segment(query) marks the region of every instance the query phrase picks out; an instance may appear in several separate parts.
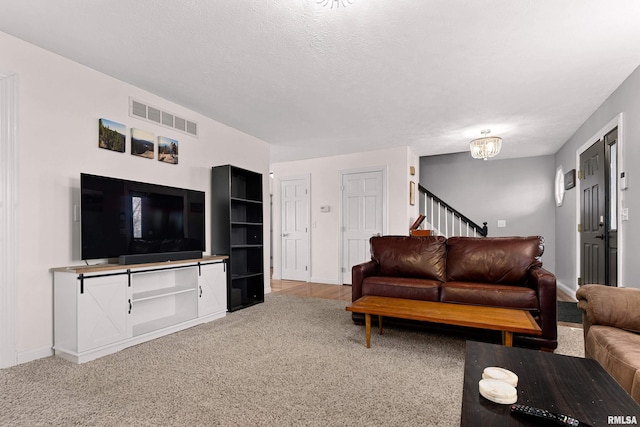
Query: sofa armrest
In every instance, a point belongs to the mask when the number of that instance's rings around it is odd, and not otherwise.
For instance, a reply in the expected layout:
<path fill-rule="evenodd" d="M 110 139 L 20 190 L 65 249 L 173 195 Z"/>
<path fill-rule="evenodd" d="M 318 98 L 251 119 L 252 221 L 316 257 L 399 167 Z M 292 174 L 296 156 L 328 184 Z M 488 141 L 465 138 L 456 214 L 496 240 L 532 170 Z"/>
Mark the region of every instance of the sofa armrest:
<path fill-rule="evenodd" d="M 637 310 L 640 305 L 640 289 L 611 287 L 603 285 L 590 284 L 581 286 L 578 290 L 576 294 L 578 301 L 578 308 L 584 312 L 583 321 L 583 326 L 586 337 L 588 329 L 591 325 L 598 325 L 609 326 L 636 332 L 640 332 L 640 311 Z"/>
<path fill-rule="evenodd" d="M 379 268 L 378 263 L 372 260 L 361 264 L 356 265 L 352 267 L 352 301 L 356 301 L 358 299 L 362 296 L 362 283 L 365 278 L 376 274 Z"/>
<path fill-rule="evenodd" d="M 552 273 L 541 267 L 536 267 L 529 269 L 529 286 L 537 292 L 539 301 L 540 315 L 540 326 L 542 330 L 542 337 L 551 340 L 557 340 L 557 305 L 556 282 L 556 278 Z"/>

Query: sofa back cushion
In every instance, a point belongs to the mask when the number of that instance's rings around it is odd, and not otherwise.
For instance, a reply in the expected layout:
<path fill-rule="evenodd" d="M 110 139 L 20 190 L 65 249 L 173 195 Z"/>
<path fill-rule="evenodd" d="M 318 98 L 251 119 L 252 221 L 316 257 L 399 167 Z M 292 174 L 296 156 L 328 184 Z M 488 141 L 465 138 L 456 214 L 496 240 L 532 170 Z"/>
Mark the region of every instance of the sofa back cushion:
<path fill-rule="evenodd" d="M 371 256 L 379 265 L 379 274 L 383 276 L 408 277 L 413 277 L 445 281 L 446 238 L 442 236 L 427 236 L 423 237 L 411 236 L 377 236 L 370 239 Z"/>
<path fill-rule="evenodd" d="M 542 266 L 541 258 L 544 248 L 544 239 L 538 235 L 528 237 L 502 237 L 488 238 L 454 237 L 449 238 L 447 242 L 447 259 L 446 264 L 448 281 L 492 283 L 503 285 L 513 285 L 526 286 L 526 280 L 529 269 L 536 266 Z"/>

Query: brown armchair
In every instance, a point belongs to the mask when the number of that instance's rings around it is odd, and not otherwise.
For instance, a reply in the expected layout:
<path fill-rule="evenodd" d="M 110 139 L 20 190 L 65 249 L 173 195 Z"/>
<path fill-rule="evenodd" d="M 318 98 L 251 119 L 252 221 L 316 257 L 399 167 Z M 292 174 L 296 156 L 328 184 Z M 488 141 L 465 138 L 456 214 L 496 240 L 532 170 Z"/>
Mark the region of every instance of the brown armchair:
<path fill-rule="evenodd" d="M 578 301 L 578 308 L 583 311 L 583 320 L 585 356 L 599 362 L 604 368 L 636 401 L 640 403 L 640 289 L 620 288 L 591 284 L 580 287 L 576 294 Z"/>

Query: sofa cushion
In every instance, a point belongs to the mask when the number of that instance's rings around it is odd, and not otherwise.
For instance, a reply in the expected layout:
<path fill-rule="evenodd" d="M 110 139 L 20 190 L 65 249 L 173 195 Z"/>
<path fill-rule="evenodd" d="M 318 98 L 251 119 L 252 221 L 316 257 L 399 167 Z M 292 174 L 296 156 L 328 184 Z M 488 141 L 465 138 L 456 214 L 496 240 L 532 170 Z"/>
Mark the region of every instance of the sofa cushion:
<path fill-rule="evenodd" d="M 535 266 L 542 266 L 541 258 L 544 247 L 544 239 L 538 235 L 528 237 L 498 237 L 490 238 L 452 237 L 447 240 L 447 255 L 446 264 L 448 281 L 472 282 L 481 283 L 493 283 L 503 285 L 511 285 L 526 286 L 526 280 L 529 269 Z"/>
<path fill-rule="evenodd" d="M 370 295 L 399 298 L 438 302 L 440 281 L 429 279 L 423 279 L 396 277 L 372 276 L 364 279 L 362 286 L 362 296 Z"/>
<path fill-rule="evenodd" d="M 448 282 L 441 285 L 441 290 L 440 301 L 450 303 L 462 303 L 472 305 L 477 305 L 528 310 L 538 310 L 539 306 L 536 292 L 530 288 L 517 286 L 510 286 L 468 282 Z"/>
<path fill-rule="evenodd" d="M 377 236 L 370 239 L 371 256 L 379 265 L 379 272 L 381 276 L 404 277 L 410 277 L 445 281 L 446 238 L 442 236 L 428 236 L 424 237 L 410 236 Z"/>
<path fill-rule="evenodd" d="M 592 325 L 589 329 L 585 344 L 585 352 L 599 362 L 603 367 L 636 401 L 640 402 L 640 335 L 614 327 L 598 325 Z"/>

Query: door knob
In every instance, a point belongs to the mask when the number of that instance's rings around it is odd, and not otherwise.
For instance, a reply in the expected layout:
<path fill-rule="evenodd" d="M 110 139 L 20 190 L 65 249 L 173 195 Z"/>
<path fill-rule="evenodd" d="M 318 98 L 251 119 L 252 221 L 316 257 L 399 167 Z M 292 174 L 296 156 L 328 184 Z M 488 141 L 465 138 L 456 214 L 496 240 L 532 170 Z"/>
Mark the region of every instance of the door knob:
<path fill-rule="evenodd" d="M 595 238 L 604 240 L 604 235 L 602 234 L 600 235 L 594 236 Z"/>
<path fill-rule="evenodd" d="M 285 237 L 289 236 L 289 233 L 284 233 L 280 236 Z"/>

